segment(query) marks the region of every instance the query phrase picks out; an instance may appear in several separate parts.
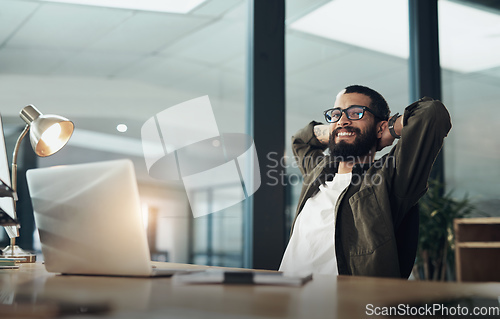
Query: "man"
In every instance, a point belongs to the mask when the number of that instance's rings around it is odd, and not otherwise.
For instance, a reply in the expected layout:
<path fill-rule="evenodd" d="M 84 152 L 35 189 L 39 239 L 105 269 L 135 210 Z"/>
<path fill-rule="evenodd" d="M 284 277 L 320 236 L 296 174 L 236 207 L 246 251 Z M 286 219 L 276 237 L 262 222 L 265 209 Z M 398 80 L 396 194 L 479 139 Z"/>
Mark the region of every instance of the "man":
<path fill-rule="evenodd" d="M 441 102 L 426 97 L 406 107 L 403 117 L 398 114 L 389 117 L 390 111 L 386 101 L 378 92 L 360 85 L 354 85 L 346 88 L 338 94 L 333 108 L 324 112 L 328 126 L 313 121 L 292 138 L 292 147 L 303 176 L 304 181 L 290 240 L 279 270 L 294 274 L 307 273 L 395 277 L 408 277 L 414 262 L 419 223 L 412 220 L 417 202 L 427 190 L 427 181 L 433 164 L 451 127 L 450 115 Z M 375 161 L 375 152 L 393 144 L 395 138 L 401 138 L 387 155 Z M 413 234 L 406 234 L 406 229 L 413 230 Z M 328 147 L 329 155 L 323 154 Z"/>

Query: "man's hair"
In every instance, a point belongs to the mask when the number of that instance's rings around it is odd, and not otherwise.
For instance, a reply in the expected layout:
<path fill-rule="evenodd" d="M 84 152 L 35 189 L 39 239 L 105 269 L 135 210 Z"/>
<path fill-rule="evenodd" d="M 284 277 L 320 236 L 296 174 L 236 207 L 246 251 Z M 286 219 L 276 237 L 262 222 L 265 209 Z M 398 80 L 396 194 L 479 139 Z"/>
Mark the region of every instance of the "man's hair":
<path fill-rule="evenodd" d="M 359 93 L 368 96 L 371 100 L 370 108 L 380 117 L 384 120 L 388 120 L 390 114 L 390 110 L 388 105 L 385 99 L 381 94 L 374 90 L 365 86 L 357 85 L 351 85 L 347 87 L 346 86 L 344 94 L 351 93 Z"/>

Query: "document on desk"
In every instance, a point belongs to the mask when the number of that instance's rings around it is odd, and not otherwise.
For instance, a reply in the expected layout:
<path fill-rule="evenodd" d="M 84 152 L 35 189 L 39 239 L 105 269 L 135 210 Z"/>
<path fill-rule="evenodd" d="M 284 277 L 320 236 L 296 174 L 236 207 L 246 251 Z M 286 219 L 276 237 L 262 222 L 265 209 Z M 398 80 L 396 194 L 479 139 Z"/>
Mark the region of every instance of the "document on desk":
<path fill-rule="evenodd" d="M 304 276 L 287 276 L 280 272 L 241 271 L 213 269 L 209 269 L 204 271 L 187 274 L 175 274 L 172 279 L 174 283 L 179 284 L 245 284 L 268 285 L 300 286 L 313 279 L 311 274 Z"/>
<path fill-rule="evenodd" d="M 13 258 L 0 258 L 0 269 L 18 269 L 20 265 L 16 264 L 17 259 Z"/>

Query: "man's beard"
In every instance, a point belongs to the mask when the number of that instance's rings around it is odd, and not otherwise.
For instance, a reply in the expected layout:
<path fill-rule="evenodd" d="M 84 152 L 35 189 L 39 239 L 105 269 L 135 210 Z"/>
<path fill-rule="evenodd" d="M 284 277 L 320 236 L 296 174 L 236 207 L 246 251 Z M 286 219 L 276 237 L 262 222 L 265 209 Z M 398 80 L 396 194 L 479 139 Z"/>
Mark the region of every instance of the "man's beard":
<path fill-rule="evenodd" d="M 335 159 L 342 162 L 347 161 L 352 161 L 364 156 L 369 155 L 369 153 L 378 141 L 376 130 L 376 125 L 374 125 L 367 129 L 365 133 L 361 133 L 360 129 L 352 127 L 345 127 L 339 128 L 332 132 L 329 139 L 329 149 L 331 156 L 335 157 Z M 335 139 L 339 129 L 343 129 L 357 134 L 353 143 L 348 143 L 343 140 L 337 143 Z"/>

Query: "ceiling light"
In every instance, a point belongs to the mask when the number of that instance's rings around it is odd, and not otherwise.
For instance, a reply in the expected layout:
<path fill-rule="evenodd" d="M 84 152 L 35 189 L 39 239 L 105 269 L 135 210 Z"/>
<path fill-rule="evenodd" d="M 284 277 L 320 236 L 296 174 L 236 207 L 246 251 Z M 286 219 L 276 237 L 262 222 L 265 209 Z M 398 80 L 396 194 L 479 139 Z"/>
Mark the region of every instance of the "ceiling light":
<path fill-rule="evenodd" d="M 58 2 L 63 3 L 85 5 L 106 7 L 137 10 L 161 12 L 178 13 L 187 13 L 207 0 L 133 0 L 43 0 L 41 1 Z"/>
<path fill-rule="evenodd" d="M 394 0 L 335 0 L 328 3 L 310 13 L 291 24 L 289 28 L 323 37 L 403 58 L 407 58 L 409 53 L 408 26 L 408 1 Z"/>
<path fill-rule="evenodd" d="M 118 124 L 116 128 L 119 132 L 123 132 L 122 133 L 127 131 L 128 128 L 127 125 L 123 124 L 119 124 L 119 126 Z"/>
<path fill-rule="evenodd" d="M 439 22 L 440 58 L 442 67 L 466 73 L 479 71 L 495 67 L 500 66 L 500 15 L 490 12 L 448 1 L 439 0 L 438 2 Z"/>
<path fill-rule="evenodd" d="M 409 41 L 408 2 L 399 0 L 335 0 L 324 5 L 290 24 L 291 29 L 311 34 L 405 59 L 409 57 Z M 441 0 L 438 3 L 439 21 L 440 59 L 441 67 L 460 72 L 473 72 L 500 66 L 500 36 L 498 29 L 500 22 L 500 15 L 449 1 Z"/>

